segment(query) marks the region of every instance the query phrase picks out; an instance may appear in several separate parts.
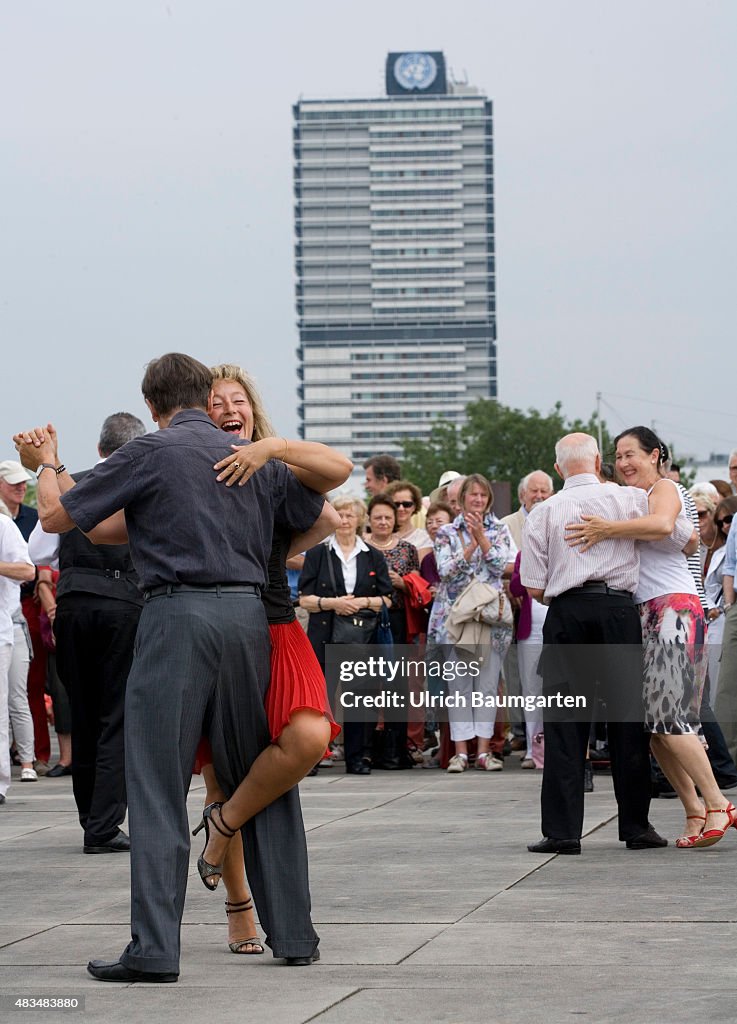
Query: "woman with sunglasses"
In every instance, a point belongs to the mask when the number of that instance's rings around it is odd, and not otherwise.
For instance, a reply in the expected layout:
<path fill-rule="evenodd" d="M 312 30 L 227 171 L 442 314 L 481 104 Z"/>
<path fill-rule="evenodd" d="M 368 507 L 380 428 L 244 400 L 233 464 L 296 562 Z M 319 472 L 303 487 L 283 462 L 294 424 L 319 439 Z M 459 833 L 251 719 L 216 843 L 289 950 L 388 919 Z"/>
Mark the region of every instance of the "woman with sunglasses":
<path fill-rule="evenodd" d="M 397 527 L 396 532 L 398 539 L 406 541 L 414 545 L 417 549 L 420 562 L 432 550 L 432 542 L 426 530 L 413 525 L 412 519 L 422 508 L 422 495 L 420 489 L 414 484 L 406 480 L 399 480 L 391 483 L 386 489 L 386 494 L 393 499 L 396 510 Z"/>
<path fill-rule="evenodd" d="M 716 506 L 713 515 L 714 539 L 708 547 L 707 560 L 704 566 L 704 584 L 709 610 L 707 614 L 708 627 L 707 638 L 709 663 L 710 697 L 712 708 L 715 704 L 718 688 L 722 641 L 724 632 L 725 614 L 724 585 L 723 580 L 727 538 L 729 534 L 737 507 L 737 495 L 723 500 Z M 706 540 L 702 525 L 702 541 Z"/>

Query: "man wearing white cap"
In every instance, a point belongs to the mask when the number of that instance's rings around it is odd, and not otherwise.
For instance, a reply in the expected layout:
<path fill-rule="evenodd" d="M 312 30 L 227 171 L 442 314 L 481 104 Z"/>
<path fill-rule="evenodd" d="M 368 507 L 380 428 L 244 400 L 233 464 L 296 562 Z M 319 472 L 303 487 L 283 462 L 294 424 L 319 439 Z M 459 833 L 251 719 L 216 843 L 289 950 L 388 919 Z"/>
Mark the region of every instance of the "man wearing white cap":
<path fill-rule="evenodd" d="M 442 501 L 447 501 L 447 489 L 449 484 L 462 478 L 461 474 L 453 470 L 448 470 L 443 472 L 439 479 L 437 487 L 429 495 L 431 503 Z"/>
<path fill-rule="evenodd" d="M 26 493 L 27 484 L 34 479 L 19 462 L 11 460 L 0 461 L 0 497 L 4 502 L 23 537 L 27 541 L 38 519 L 38 515 L 35 509 L 22 503 Z"/>

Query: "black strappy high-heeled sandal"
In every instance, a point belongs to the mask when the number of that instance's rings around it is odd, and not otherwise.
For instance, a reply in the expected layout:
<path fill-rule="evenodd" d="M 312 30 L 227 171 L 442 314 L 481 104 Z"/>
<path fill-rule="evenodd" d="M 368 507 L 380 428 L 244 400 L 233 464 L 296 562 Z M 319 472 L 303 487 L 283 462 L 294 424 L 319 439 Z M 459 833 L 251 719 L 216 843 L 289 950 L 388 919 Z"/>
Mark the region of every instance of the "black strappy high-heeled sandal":
<path fill-rule="evenodd" d="M 256 935 L 248 938 L 231 941 L 228 944 L 231 952 L 235 954 L 248 955 L 258 955 L 264 953 L 264 948 L 258 936 Z M 248 900 L 238 903 L 233 903 L 228 900 L 225 901 L 226 915 L 236 914 L 242 912 L 247 912 L 253 908 L 253 902 L 250 896 Z M 249 944 L 253 948 L 245 949 Z"/>
<path fill-rule="evenodd" d="M 196 836 L 204 827 L 206 838 L 204 848 L 197 862 L 197 868 L 204 885 L 210 891 L 214 891 L 218 886 L 224 867 L 224 862 L 214 865 L 206 861 L 204 857 L 210 837 L 210 825 L 223 836 L 229 839 L 235 835 L 237 830 L 231 829 L 224 820 L 222 814 L 222 802 L 213 802 L 205 807 L 200 824 L 193 830 L 192 835 Z M 219 823 L 211 815 L 216 808 L 220 813 Z M 211 884 L 207 880 L 216 875 L 219 877 Z"/>

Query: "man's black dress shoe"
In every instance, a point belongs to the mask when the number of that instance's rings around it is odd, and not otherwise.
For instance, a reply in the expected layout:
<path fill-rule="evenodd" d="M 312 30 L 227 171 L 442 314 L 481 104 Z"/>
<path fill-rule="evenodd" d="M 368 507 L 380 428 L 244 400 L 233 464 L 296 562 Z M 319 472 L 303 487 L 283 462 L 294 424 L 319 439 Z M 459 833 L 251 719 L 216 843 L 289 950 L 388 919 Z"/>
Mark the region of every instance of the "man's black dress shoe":
<path fill-rule="evenodd" d="M 72 775 L 72 765 L 65 766 L 59 763 L 58 763 L 46 773 L 46 778 L 54 778 Z"/>
<path fill-rule="evenodd" d="M 128 836 L 124 832 L 119 831 L 116 836 L 104 843 L 92 845 L 85 844 L 82 851 L 86 854 L 124 853 L 130 851 L 130 841 Z"/>
<path fill-rule="evenodd" d="M 289 957 L 285 958 L 285 966 L 308 966 L 320 960 L 320 953 L 318 948 L 311 956 L 301 957 Z"/>
<path fill-rule="evenodd" d="M 550 854 L 573 855 L 579 855 L 581 852 L 581 846 L 580 841 L 572 840 L 560 840 L 548 837 L 545 837 L 543 840 L 535 844 L 531 844 L 527 846 L 528 851 L 535 853 Z"/>
<path fill-rule="evenodd" d="M 632 850 L 638 850 L 652 848 L 663 848 L 668 845 L 668 841 L 657 833 L 651 825 L 647 831 L 642 833 L 638 836 L 626 841 L 626 848 Z"/>
<path fill-rule="evenodd" d="M 371 774 L 371 765 L 365 761 L 358 761 L 356 762 L 350 762 L 346 763 L 346 774 L 363 775 Z"/>
<path fill-rule="evenodd" d="M 134 982 L 157 983 L 173 983 L 178 981 L 178 973 L 160 973 L 139 971 L 129 968 L 119 961 L 109 962 L 98 960 L 91 960 L 87 966 L 87 972 L 98 981 L 128 983 Z"/>

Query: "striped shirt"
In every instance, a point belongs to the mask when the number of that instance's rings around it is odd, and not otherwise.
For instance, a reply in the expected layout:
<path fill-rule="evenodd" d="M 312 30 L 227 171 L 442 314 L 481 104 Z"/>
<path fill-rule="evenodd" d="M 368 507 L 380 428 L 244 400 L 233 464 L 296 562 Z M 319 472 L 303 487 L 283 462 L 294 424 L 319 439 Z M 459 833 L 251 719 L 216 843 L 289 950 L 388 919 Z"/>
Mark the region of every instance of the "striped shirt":
<path fill-rule="evenodd" d="M 703 569 L 700 548 L 692 555 L 687 557 L 688 568 L 693 578 L 701 605 L 705 613 L 709 610 L 703 579 Z M 683 485 L 676 483 L 684 503 L 685 512 L 700 537 L 701 533 L 698 513 L 692 497 Z"/>
<path fill-rule="evenodd" d="M 639 556 L 636 540 L 628 538 L 609 538 L 594 545 L 586 551 L 568 545 L 564 531 L 566 524 L 579 522 L 582 515 L 595 515 L 612 520 L 628 520 L 648 515 L 648 500 L 644 490 L 600 483 L 595 474 L 577 474 L 566 479 L 563 489 L 547 500 L 534 506 L 524 524 L 521 566 L 521 580 L 526 587 L 544 590 L 546 601 L 558 595 L 592 581 L 602 581 L 614 589 L 634 592 L 638 584 L 639 570 Z"/>

